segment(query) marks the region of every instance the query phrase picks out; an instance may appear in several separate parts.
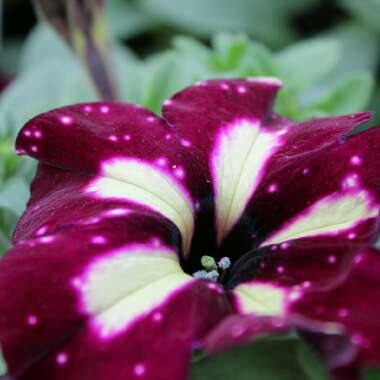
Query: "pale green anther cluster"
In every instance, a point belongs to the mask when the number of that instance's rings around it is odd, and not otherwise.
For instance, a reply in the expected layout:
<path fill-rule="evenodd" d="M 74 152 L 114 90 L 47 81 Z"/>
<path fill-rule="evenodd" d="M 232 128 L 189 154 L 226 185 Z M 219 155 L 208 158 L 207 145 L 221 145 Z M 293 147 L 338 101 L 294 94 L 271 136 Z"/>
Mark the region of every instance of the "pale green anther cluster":
<path fill-rule="evenodd" d="M 193 277 L 200 279 L 216 282 L 220 281 L 224 278 L 225 272 L 231 265 L 231 261 L 228 257 L 224 257 L 217 262 L 215 260 L 212 256 L 204 255 L 201 259 L 201 264 L 204 269 L 197 271 L 193 273 Z"/>

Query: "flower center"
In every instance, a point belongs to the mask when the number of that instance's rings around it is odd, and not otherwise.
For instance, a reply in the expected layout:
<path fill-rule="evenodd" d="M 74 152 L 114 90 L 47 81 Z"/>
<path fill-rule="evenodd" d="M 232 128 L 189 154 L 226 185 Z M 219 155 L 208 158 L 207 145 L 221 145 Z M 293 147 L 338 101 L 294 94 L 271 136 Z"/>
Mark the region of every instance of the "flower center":
<path fill-rule="evenodd" d="M 214 282 L 218 282 L 222 283 L 224 279 L 228 269 L 231 265 L 231 260 L 227 257 L 222 257 L 217 263 L 213 257 L 207 255 L 201 256 L 201 264 L 204 269 L 197 271 L 193 273 L 193 277 L 210 281 Z"/>

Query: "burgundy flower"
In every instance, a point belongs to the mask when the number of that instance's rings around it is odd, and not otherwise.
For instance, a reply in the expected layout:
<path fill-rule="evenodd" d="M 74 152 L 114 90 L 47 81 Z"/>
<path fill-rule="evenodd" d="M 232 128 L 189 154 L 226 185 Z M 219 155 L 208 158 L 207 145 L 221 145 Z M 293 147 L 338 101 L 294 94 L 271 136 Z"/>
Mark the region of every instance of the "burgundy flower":
<path fill-rule="evenodd" d="M 24 380 L 186 379 L 192 350 L 199 349 L 213 353 L 260 334 L 298 328 L 319 346 L 331 366 L 380 364 L 380 255 L 370 247 L 378 231 L 380 194 L 380 128 L 373 128 L 351 137 L 346 136 L 355 127 L 370 120 L 369 112 L 297 123 L 272 113 L 272 103 L 281 84 L 275 79 L 257 78 L 244 80 L 217 80 L 202 82 L 185 90 L 164 103 L 162 119 L 140 106 L 115 103 L 99 103 L 68 106 L 37 116 L 22 129 L 17 141 L 17 151 L 40 160 L 28 207 L 15 232 L 14 246 L 0 263 L 0 341 L 12 377 Z M 337 351 L 337 343 L 343 341 L 342 349 Z"/>

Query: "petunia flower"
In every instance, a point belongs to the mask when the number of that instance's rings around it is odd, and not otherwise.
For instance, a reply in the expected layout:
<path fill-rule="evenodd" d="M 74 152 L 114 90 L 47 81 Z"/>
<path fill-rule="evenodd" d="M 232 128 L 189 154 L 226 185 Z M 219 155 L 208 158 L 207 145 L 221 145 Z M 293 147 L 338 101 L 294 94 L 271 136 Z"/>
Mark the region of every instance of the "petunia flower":
<path fill-rule="evenodd" d="M 296 328 L 316 344 L 331 368 L 380 364 L 380 254 L 371 246 L 378 232 L 380 195 L 380 128 L 373 128 L 352 136 L 353 129 L 369 120 L 370 112 L 295 122 L 273 113 L 272 105 L 281 83 L 272 77 L 242 80 L 214 80 L 202 82 L 186 89 L 164 103 L 162 118 L 137 105 L 114 103 L 81 104 L 60 108 L 36 117 L 25 125 L 17 138 L 17 152 L 37 158 L 39 165 L 28 206 L 15 231 L 13 247 L 0 263 L 0 342 L 12 378 L 24 380 L 106 380 L 110 379 L 181 380 L 187 378 L 192 354 L 197 348 L 211 354 L 262 335 Z"/>

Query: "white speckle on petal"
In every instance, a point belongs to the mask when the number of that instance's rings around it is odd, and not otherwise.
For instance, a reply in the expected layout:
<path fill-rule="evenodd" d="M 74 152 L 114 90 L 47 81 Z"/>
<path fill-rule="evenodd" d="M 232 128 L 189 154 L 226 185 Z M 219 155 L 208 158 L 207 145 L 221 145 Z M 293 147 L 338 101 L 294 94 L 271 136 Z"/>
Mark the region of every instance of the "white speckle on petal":
<path fill-rule="evenodd" d="M 162 319 L 163 318 L 162 313 L 158 312 L 154 312 L 152 316 L 152 319 L 156 322 L 160 322 Z"/>
<path fill-rule="evenodd" d="M 179 167 L 175 169 L 174 172 L 175 176 L 181 179 L 183 179 L 185 176 L 185 172 L 183 168 Z"/>
<path fill-rule="evenodd" d="M 302 294 L 301 292 L 297 291 L 292 291 L 289 295 L 289 300 L 294 301 L 295 301 L 301 298 Z"/>
<path fill-rule="evenodd" d="M 355 173 L 353 173 L 345 178 L 342 183 L 342 187 L 345 188 L 352 188 L 358 186 L 358 175 Z"/>
<path fill-rule="evenodd" d="M 68 356 L 67 353 L 63 352 L 59 353 L 56 357 L 56 363 L 61 366 L 66 364 L 68 360 Z"/>
<path fill-rule="evenodd" d="M 105 212 L 105 215 L 110 217 L 114 217 L 127 215 L 130 211 L 131 210 L 120 208 L 116 208 Z"/>
<path fill-rule="evenodd" d="M 351 337 L 351 339 L 352 343 L 357 344 L 355 345 L 359 346 L 363 348 L 369 348 L 370 344 L 370 342 L 364 336 L 359 333 L 355 334 Z"/>
<path fill-rule="evenodd" d="M 100 109 L 101 113 L 104 113 L 105 114 L 109 113 L 110 109 L 108 106 L 102 106 Z"/>
<path fill-rule="evenodd" d="M 167 165 L 168 164 L 168 160 L 164 157 L 161 157 L 156 160 L 158 161 L 156 161 L 159 166 L 163 166 L 162 167 Z"/>
<path fill-rule="evenodd" d="M 207 286 L 208 288 L 217 292 L 220 294 L 223 294 L 224 292 L 224 291 L 220 285 L 216 283 L 211 283 L 211 282 L 207 284 Z"/>
<path fill-rule="evenodd" d="M 150 240 L 150 241 L 154 248 L 155 246 L 156 248 L 161 246 L 161 240 L 157 237 L 152 237 Z"/>
<path fill-rule="evenodd" d="M 42 132 L 38 130 L 37 130 L 35 131 L 34 132 L 34 137 L 38 139 L 42 138 Z"/>
<path fill-rule="evenodd" d="M 74 278 L 70 281 L 72 286 L 75 288 L 79 289 L 83 286 L 83 282 L 82 281 L 79 277 L 76 277 Z"/>
<path fill-rule="evenodd" d="M 271 184 L 268 188 L 268 192 L 271 193 L 272 193 L 276 192 L 278 188 L 277 184 Z"/>
<path fill-rule="evenodd" d="M 181 145 L 185 147 L 189 147 L 191 146 L 191 142 L 185 139 L 181 139 Z"/>
<path fill-rule="evenodd" d="M 47 231 L 48 230 L 48 226 L 44 225 L 46 226 L 41 226 L 36 232 L 36 236 L 40 236 L 44 235 Z"/>
<path fill-rule="evenodd" d="M 33 326 L 37 325 L 38 321 L 38 318 L 34 315 L 29 315 L 27 318 L 27 323 L 29 326 Z"/>
<path fill-rule="evenodd" d="M 327 258 L 328 263 L 333 264 L 335 264 L 337 261 L 337 259 L 335 255 L 332 255 L 328 256 L 328 260 Z"/>
<path fill-rule="evenodd" d="M 38 240 L 42 243 L 47 244 L 53 242 L 56 238 L 53 236 L 43 236 Z"/>
<path fill-rule="evenodd" d="M 98 236 L 94 236 L 91 240 L 92 243 L 95 244 L 104 244 L 106 243 L 106 239 L 102 236 L 100 235 L 96 235 Z"/>
<path fill-rule="evenodd" d="M 141 364 L 141 363 L 137 364 L 136 364 L 134 368 L 134 373 L 136 376 L 140 376 L 144 375 L 144 374 L 146 370 L 145 365 Z"/>
<path fill-rule="evenodd" d="M 287 133 L 288 131 L 289 130 L 285 128 L 283 129 L 282 129 L 277 132 L 276 131 L 276 135 L 281 136 Z"/>
<path fill-rule="evenodd" d="M 108 138 L 110 141 L 117 142 L 118 140 L 117 136 L 113 135 L 110 135 Z"/>
<path fill-rule="evenodd" d="M 350 161 L 352 165 L 356 166 L 360 166 L 362 164 L 362 160 L 359 156 L 355 155 L 353 156 L 352 156 Z"/>
<path fill-rule="evenodd" d="M 302 283 L 302 287 L 305 288 L 305 289 L 310 287 L 311 286 L 311 282 L 309 281 L 305 281 Z"/>
<path fill-rule="evenodd" d="M 247 92 L 247 89 L 243 86 L 239 86 L 238 85 L 237 90 L 240 94 L 243 94 Z"/>
<path fill-rule="evenodd" d="M 69 124 L 70 126 L 73 122 L 73 118 L 69 116 L 62 116 L 60 119 L 61 123 L 68 126 Z"/>
<path fill-rule="evenodd" d="M 349 313 L 348 309 L 344 308 L 342 308 L 338 310 L 338 316 L 341 318 L 345 318 L 347 317 Z"/>

